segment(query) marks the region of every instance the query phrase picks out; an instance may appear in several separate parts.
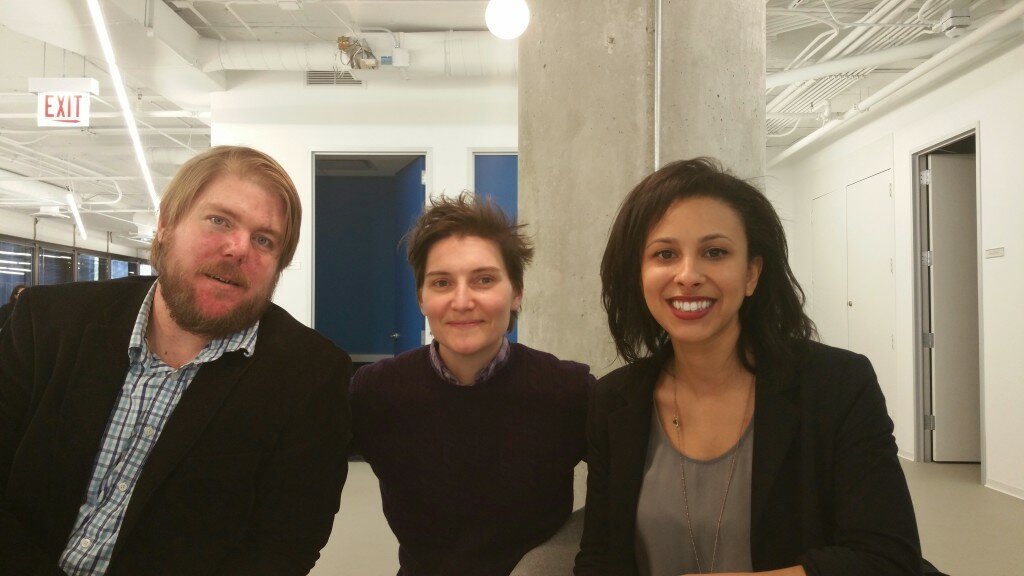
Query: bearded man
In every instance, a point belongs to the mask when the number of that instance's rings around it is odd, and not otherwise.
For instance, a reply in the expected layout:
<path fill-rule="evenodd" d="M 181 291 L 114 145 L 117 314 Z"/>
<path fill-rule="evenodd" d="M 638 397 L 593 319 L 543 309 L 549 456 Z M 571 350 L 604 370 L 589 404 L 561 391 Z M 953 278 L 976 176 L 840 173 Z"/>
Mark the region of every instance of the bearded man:
<path fill-rule="evenodd" d="M 346 389 L 351 364 L 348 355 L 270 302 L 277 280 L 296 250 L 302 211 L 295 185 L 278 163 L 263 153 L 244 147 L 215 147 L 184 164 L 164 194 L 150 259 L 160 276 L 29 288 L 0 339 L 0 575 L 307 575 L 328 537 L 346 476 L 350 420 Z"/>

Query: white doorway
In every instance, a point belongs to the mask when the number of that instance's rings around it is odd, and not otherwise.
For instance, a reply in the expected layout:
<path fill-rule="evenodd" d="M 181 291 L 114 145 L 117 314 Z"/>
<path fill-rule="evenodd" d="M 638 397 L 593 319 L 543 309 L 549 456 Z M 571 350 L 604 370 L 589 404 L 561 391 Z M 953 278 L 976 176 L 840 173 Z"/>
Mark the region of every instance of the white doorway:
<path fill-rule="evenodd" d="M 972 132 L 946 141 L 914 155 L 915 170 L 918 174 L 916 190 L 916 248 L 921 265 L 915 275 L 919 342 L 918 376 L 923 460 L 937 462 L 980 462 L 982 458 L 981 420 L 980 312 L 978 271 L 980 267 L 977 180 L 976 135 Z"/>

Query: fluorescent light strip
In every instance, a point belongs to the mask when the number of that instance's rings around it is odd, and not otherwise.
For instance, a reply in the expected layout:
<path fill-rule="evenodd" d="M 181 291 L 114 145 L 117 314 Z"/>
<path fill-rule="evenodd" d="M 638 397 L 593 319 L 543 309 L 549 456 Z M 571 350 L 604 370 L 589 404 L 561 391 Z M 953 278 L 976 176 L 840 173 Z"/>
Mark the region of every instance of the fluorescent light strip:
<path fill-rule="evenodd" d="M 87 234 L 78 209 L 76 201 L 73 194 L 69 192 L 66 195 L 66 200 L 75 220 L 80 235 L 83 240 L 87 240 Z"/>
<path fill-rule="evenodd" d="M 98 0 L 87 0 L 90 11 L 108 67 L 126 125 L 132 142 L 136 157 L 155 211 L 159 210 L 159 200 L 145 156 L 135 119 L 131 110 L 121 74 L 116 64 L 111 41 Z"/>

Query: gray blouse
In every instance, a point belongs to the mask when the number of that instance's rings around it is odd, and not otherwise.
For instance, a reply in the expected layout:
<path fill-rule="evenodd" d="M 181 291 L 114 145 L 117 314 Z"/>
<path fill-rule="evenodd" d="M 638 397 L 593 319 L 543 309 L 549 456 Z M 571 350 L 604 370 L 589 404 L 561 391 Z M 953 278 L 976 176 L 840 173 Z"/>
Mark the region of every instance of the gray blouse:
<path fill-rule="evenodd" d="M 722 520 L 714 572 L 747 572 L 752 570 L 750 555 L 750 501 L 753 446 L 753 424 L 752 420 L 735 447 L 715 459 L 703 461 L 682 456 L 686 474 L 690 519 L 693 524 L 693 535 L 704 572 L 708 571 L 712 560 L 717 525 L 733 452 L 738 450 L 734 472 Z M 640 576 L 674 576 L 698 572 L 684 512 L 679 452 L 672 445 L 660 423 L 656 408 L 652 413 L 650 437 L 637 513 L 635 547 L 638 569 Z"/>

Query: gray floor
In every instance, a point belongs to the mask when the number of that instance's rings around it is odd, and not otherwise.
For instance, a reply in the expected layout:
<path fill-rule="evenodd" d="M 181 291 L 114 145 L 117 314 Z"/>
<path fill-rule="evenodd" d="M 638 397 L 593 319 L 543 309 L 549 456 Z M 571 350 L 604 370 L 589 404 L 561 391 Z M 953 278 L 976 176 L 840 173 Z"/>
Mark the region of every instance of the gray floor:
<path fill-rule="evenodd" d="M 952 576 L 1024 576 L 1024 501 L 981 485 L 980 465 L 919 463 L 903 461 L 903 465 L 914 502 L 922 544 L 923 554 L 939 568 Z"/>
<path fill-rule="evenodd" d="M 1024 576 L 1024 501 L 984 487 L 980 483 L 980 468 L 976 465 L 914 463 L 903 461 L 915 506 L 925 556 L 950 576 Z M 336 517 L 333 534 L 311 576 L 393 576 L 397 570 L 397 543 L 382 515 L 379 489 L 375 478 L 366 463 L 352 463 L 348 482 L 342 496 L 341 513 Z M 577 487 L 585 486 L 583 467 L 577 473 Z M 577 504 L 581 504 L 582 490 L 578 490 Z"/>

